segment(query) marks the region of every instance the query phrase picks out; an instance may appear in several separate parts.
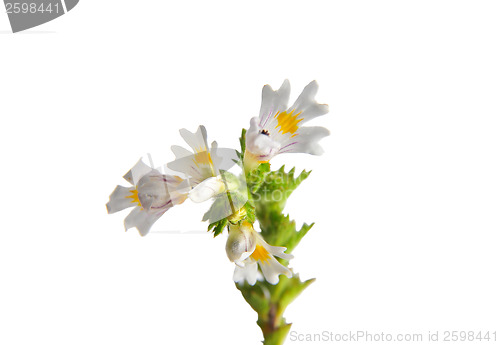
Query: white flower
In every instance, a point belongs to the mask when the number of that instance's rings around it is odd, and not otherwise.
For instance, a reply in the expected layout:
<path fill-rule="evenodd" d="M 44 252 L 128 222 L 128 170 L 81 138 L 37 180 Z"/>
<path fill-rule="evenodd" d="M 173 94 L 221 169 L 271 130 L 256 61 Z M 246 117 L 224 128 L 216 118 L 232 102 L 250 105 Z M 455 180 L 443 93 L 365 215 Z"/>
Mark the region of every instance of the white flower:
<path fill-rule="evenodd" d="M 214 196 L 223 193 L 226 189 L 224 182 L 222 181 L 220 177 L 210 177 L 205 180 L 194 187 L 189 193 L 189 198 L 194 202 L 199 203 L 208 200 Z"/>
<path fill-rule="evenodd" d="M 263 86 L 262 97 L 262 102 L 259 117 L 251 118 L 250 127 L 246 134 L 245 166 L 251 170 L 261 163 L 265 163 L 278 154 L 291 152 L 318 155 L 323 154 L 323 150 L 317 142 L 324 137 L 329 135 L 329 131 L 323 127 L 302 127 L 305 122 L 329 112 L 328 105 L 317 103 L 314 98 L 318 89 L 317 81 L 313 81 L 307 85 L 292 106 L 288 107 L 290 92 L 290 82 L 286 79 L 276 92 L 268 85 Z"/>
<path fill-rule="evenodd" d="M 258 266 L 259 266 L 265 279 L 271 284 L 276 285 L 279 281 L 279 275 L 283 274 L 288 277 L 292 277 L 292 272 L 286 267 L 279 263 L 275 256 L 287 260 L 293 259 L 293 255 L 284 253 L 286 247 L 278 247 L 269 245 L 253 227 L 251 223 L 245 221 L 238 225 L 229 225 L 229 236 L 226 245 L 226 252 L 229 259 L 236 264 L 233 279 L 236 282 L 248 281 L 249 285 L 254 285 L 259 275 Z"/>
<path fill-rule="evenodd" d="M 226 244 L 226 252 L 228 257 L 230 261 L 235 263 L 238 266 L 243 267 L 245 266 L 243 262 L 246 259 L 254 252 L 257 244 L 257 232 L 253 228 L 248 222 L 244 222 L 241 226 L 231 224 L 229 230 L 229 235 Z"/>
<path fill-rule="evenodd" d="M 136 227 L 142 236 L 146 235 L 154 223 L 169 209 L 175 205 L 183 203 L 187 197 L 188 186 L 187 182 L 178 176 L 168 175 L 163 175 L 158 171 L 151 168 L 140 160 L 124 177 L 133 187 L 125 187 L 118 185 L 110 196 L 110 200 L 106 205 L 109 214 L 114 213 L 130 207 L 135 207 L 126 218 L 124 222 L 126 230 Z"/>
<path fill-rule="evenodd" d="M 225 185 L 220 175 L 219 169 L 224 158 L 217 156 L 217 143 L 213 141 L 209 150 L 207 139 L 207 133 L 204 126 L 200 126 L 194 134 L 185 129 L 181 129 L 180 134 L 193 151 L 192 152 L 180 146 L 173 145 L 171 148 L 176 157 L 176 160 L 167 164 L 168 168 L 185 174 L 190 184 L 193 189 L 189 193 L 189 198 L 195 202 L 203 202 L 218 194 L 222 193 L 225 189 Z"/>

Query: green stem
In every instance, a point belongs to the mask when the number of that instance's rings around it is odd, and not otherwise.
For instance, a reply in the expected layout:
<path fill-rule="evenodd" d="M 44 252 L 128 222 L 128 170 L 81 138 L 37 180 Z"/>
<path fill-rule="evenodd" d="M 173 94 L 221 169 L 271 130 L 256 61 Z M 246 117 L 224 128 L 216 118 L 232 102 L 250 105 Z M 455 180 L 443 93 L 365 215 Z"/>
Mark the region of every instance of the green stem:
<path fill-rule="evenodd" d="M 259 315 L 259 318 L 257 322 L 262 331 L 264 338 L 263 345 L 282 345 L 285 341 L 291 327 L 291 323 L 287 324 L 279 311 L 279 306 L 275 303 L 270 303 L 269 308 L 267 315 Z"/>
<path fill-rule="evenodd" d="M 236 285 L 249 305 L 257 312 L 258 316 L 257 324 L 261 328 L 264 338 L 263 345 L 283 345 L 293 324 L 287 323 L 283 315 L 288 305 L 308 286 L 315 280 L 311 279 L 302 282 L 297 274 L 289 278 L 281 276 L 278 285 L 272 285 L 265 281 L 258 281 L 253 287 L 247 283 Z"/>

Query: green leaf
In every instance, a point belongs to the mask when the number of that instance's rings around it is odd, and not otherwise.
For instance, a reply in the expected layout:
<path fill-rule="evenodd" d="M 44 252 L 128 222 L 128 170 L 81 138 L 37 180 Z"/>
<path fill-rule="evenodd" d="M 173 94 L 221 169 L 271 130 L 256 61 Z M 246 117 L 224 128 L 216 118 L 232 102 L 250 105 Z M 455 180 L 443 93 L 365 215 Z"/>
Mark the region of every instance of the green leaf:
<path fill-rule="evenodd" d="M 277 171 L 268 172 L 264 175 L 260 176 L 262 180 L 256 182 L 258 189 L 253 191 L 253 193 L 259 196 L 256 199 L 260 201 L 263 207 L 267 207 L 271 206 L 276 208 L 274 211 L 281 213 L 285 206 L 287 200 L 295 189 L 299 186 L 301 182 L 307 178 L 311 172 L 302 171 L 297 178 L 294 178 L 295 167 L 293 168 L 287 173 L 284 171 L 285 167 L 283 166 Z"/>
<path fill-rule="evenodd" d="M 280 306 L 280 310 L 284 311 L 288 305 L 306 289 L 309 285 L 315 281 L 315 279 L 310 279 L 303 282 L 299 279 L 298 275 L 292 277 L 286 287 L 282 292 L 280 296 L 279 304 Z"/>
<path fill-rule="evenodd" d="M 235 163 L 239 164 L 243 169 L 243 161 L 244 155 L 246 148 L 246 144 L 245 140 L 246 134 L 246 129 L 243 128 L 242 131 L 241 135 L 239 139 L 240 146 L 241 148 L 241 153 L 240 151 L 236 151 L 237 155 L 239 159 L 238 162 Z"/>
<path fill-rule="evenodd" d="M 266 294 L 262 291 L 262 287 L 258 286 L 258 285 L 254 287 L 245 282 L 244 284 L 240 284 L 236 283 L 236 287 L 240 290 L 243 296 L 247 302 L 259 315 L 263 315 L 267 314 L 269 310 L 269 305 L 267 297 L 266 299 Z"/>
<path fill-rule="evenodd" d="M 255 194 L 260 188 L 261 187 L 270 171 L 270 164 L 268 163 L 262 163 L 255 169 L 247 173 L 246 182 L 248 186 L 249 190 L 251 194 Z"/>
<path fill-rule="evenodd" d="M 244 206 L 245 208 L 246 213 L 246 217 L 249 222 L 253 224 L 255 221 L 256 220 L 255 207 L 253 200 L 253 199 L 250 198 Z"/>
<path fill-rule="evenodd" d="M 316 223 L 306 224 L 304 223 L 299 231 L 296 231 L 292 234 L 289 237 L 287 241 L 287 247 L 289 252 L 290 252 L 297 246 L 300 241 L 314 225 Z"/>
<path fill-rule="evenodd" d="M 280 275 L 280 279 L 277 285 L 272 285 L 265 281 L 257 281 L 253 287 L 247 283 L 239 283 L 235 285 L 240 291 L 247 302 L 258 314 L 258 320 L 257 322 L 263 333 L 265 345 L 281 345 L 285 341 L 291 326 L 291 324 L 286 323 L 283 314 L 287 306 L 311 284 L 315 280 L 312 279 L 302 282 L 297 274 L 289 278 Z"/>
<path fill-rule="evenodd" d="M 241 135 L 239 139 L 241 150 L 242 153 L 244 153 L 246 149 L 246 129 L 244 128 L 243 127 Z"/>
<path fill-rule="evenodd" d="M 254 179 L 251 183 L 256 190 L 252 195 L 256 209 L 256 216 L 259 221 L 262 235 L 269 244 L 277 246 L 284 246 L 288 248 L 287 252 L 290 253 L 298 244 L 303 237 L 313 225 L 304 224 L 301 229 L 297 232 L 295 221 L 291 220 L 288 215 L 284 216 L 282 213 L 288 199 L 294 190 L 309 176 L 310 172 L 303 170 L 295 179 L 294 174 L 294 167 L 286 173 L 284 165 L 278 171 L 269 171 L 269 167 L 262 164 L 254 175 Z M 286 263 L 283 259 L 279 262 Z"/>
<path fill-rule="evenodd" d="M 223 218 L 223 219 L 210 224 L 208 227 L 208 231 L 213 231 L 215 237 L 222 233 L 228 222 L 227 218 Z"/>
<path fill-rule="evenodd" d="M 270 245 L 287 247 L 287 253 L 291 252 L 314 224 L 305 224 L 297 231 L 296 222 L 282 213 L 288 199 L 294 190 L 309 176 L 310 172 L 303 170 L 296 178 L 294 167 L 286 173 L 284 165 L 276 171 L 271 171 L 269 163 L 265 163 L 246 175 L 246 180 L 250 196 L 245 206 L 249 221 L 256 217 L 260 224 L 261 234 Z M 312 283 L 314 279 L 303 281 L 295 274 L 291 278 L 281 275 L 278 284 L 272 285 L 265 281 L 259 281 L 252 287 L 248 283 L 236 285 L 249 305 L 258 313 L 258 324 L 263 331 L 265 345 L 282 345 L 285 341 L 291 326 L 283 317 L 286 307 Z M 288 261 L 277 258 L 283 264 L 288 266 Z"/>

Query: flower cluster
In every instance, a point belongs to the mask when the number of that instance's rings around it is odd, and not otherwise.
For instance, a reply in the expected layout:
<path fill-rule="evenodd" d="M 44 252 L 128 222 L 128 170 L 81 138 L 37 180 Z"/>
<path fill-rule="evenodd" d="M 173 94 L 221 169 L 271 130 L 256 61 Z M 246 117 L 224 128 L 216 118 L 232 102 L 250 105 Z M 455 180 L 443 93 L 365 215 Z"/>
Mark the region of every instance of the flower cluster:
<path fill-rule="evenodd" d="M 288 248 L 269 244 L 264 238 L 263 233 L 255 229 L 255 206 L 252 201 L 252 191 L 246 183 L 251 173 L 259 169 L 260 165 L 268 163 L 274 156 L 284 153 L 305 153 L 318 155 L 324 152 L 317 142 L 330 133 L 324 127 L 304 127 L 305 122 L 328 112 L 328 106 L 314 101 L 318 86 L 315 80 L 307 85 L 292 106 L 288 106 L 290 91 L 290 83 L 286 79 L 279 89 L 275 91 L 268 85 L 264 86 L 262 93 L 262 103 L 259 116 L 250 119 L 250 126 L 242 140 L 242 152 L 226 149 L 220 149 L 215 141 L 209 146 L 205 127 L 201 126 L 193 133 L 185 129 L 180 130 L 180 134 L 191 150 L 178 146 L 171 146 L 176 159 L 165 166 L 175 174 L 164 174 L 161 169 L 148 166 L 140 160 L 124 177 L 130 187 L 116 186 L 106 206 L 109 214 L 133 207 L 124 222 L 126 230 L 135 227 L 142 236 L 146 235 L 157 220 L 168 210 L 189 200 L 196 203 L 212 200 L 212 205 L 203 218 L 210 221 L 209 230 L 217 229 L 215 236 L 226 228 L 228 232 L 226 251 L 229 260 L 235 264 L 234 282 L 247 282 L 252 285 L 262 278 L 270 284 L 278 284 L 280 274 L 291 278 L 292 272 L 287 266 L 287 261 L 294 257 L 286 252 Z M 228 172 L 229 167 L 239 160 L 238 164 L 243 168 L 240 177 Z"/>

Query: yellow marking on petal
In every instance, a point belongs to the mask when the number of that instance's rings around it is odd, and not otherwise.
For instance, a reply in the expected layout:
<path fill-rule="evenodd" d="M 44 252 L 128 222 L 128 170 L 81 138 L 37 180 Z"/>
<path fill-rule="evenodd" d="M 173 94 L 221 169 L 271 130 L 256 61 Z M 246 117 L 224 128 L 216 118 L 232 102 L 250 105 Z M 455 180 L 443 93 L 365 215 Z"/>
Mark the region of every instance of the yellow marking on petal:
<path fill-rule="evenodd" d="M 244 156 L 244 166 L 250 169 L 250 171 L 255 169 L 260 164 L 267 163 L 270 161 L 268 160 L 260 160 L 258 155 L 256 155 L 247 150 L 246 149 Z"/>
<path fill-rule="evenodd" d="M 140 207 L 141 205 L 140 201 L 138 197 L 138 193 L 137 189 L 134 189 L 130 191 L 131 195 L 130 196 L 126 196 L 126 198 L 130 198 L 131 199 L 131 203 L 137 203 Z"/>
<path fill-rule="evenodd" d="M 204 164 L 209 165 L 207 164 L 213 165 L 213 162 L 210 153 L 207 151 L 203 151 L 199 152 L 194 155 L 195 157 L 195 162 L 196 162 L 200 164 Z"/>
<path fill-rule="evenodd" d="M 259 245 L 257 245 L 254 251 L 251 255 L 251 258 L 257 261 L 259 261 L 263 263 L 268 263 L 266 262 L 270 259 L 270 255 L 269 253 L 263 246 Z"/>
<path fill-rule="evenodd" d="M 198 167 L 201 165 L 208 165 L 211 171 L 213 177 L 215 174 L 214 164 L 212 160 L 210 152 L 203 150 L 204 151 L 199 151 L 194 155 L 194 159 L 193 160 L 196 166 Z"/>
<path fill-rule="evenodd" d="M 176 184 L 179 184 L 183 182 L 184 180 L 184 179 L 176 175 L 173 176 L 173 177 L 175 180 Z"/>
<path fill-rule="evenodd" d="M 298 116 L 303 112 L 300 112 L 294 115 L 294 109 L 290 112 L 284 111 L 278 113 L 274 116 L 278 122 L 276 129 L 280 128 L 279 131 L 283 134 L 289 133 L 294 134 L 298 129 L 298 123 L 304 119 Z"/>

